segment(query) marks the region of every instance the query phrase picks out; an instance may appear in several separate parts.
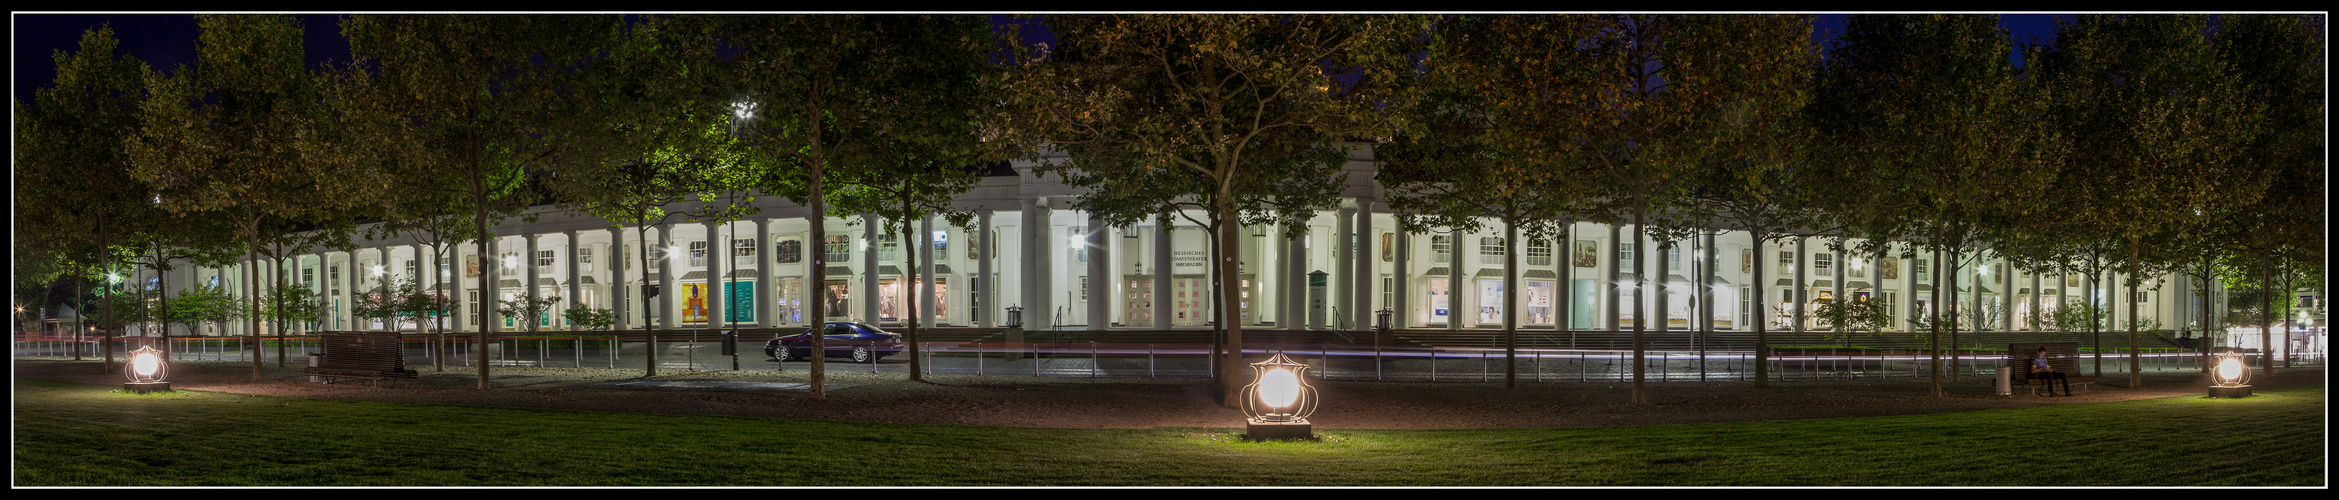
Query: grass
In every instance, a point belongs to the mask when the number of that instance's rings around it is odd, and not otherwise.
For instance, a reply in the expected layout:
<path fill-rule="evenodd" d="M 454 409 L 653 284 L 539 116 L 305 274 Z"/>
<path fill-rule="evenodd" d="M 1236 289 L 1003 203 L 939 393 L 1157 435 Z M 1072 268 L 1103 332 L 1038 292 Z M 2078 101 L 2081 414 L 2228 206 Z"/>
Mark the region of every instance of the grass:
<path fill-rule="evenodd" d="M 1319 430 L 1320 442 L 1243 443 L 1232 429 L 1035 429 L 586 412 L 318 400 L 190 391 L 136 396 L 104 386 L 19 379 L 15 383 L 14 473 L 17 486 L 290 485 L 1140 485 L 1203 486 L 1373 485 L 1378 486 L 1514 485 L 2325 485 L 2323 385 L 2260 389 L 2256 397 L 2233 400 L 2188 397 L 1930 415 L 1771 422 L 1599 428 L 1488 430 Z"/>

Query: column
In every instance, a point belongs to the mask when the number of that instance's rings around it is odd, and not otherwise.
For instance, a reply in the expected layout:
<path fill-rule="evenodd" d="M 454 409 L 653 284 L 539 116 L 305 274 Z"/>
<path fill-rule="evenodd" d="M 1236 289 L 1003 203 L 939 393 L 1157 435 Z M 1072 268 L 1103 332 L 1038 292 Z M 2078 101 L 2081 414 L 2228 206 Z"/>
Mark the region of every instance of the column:
<path fill-rule="evenodd" d="M 661 252 L 666 257 L 658 269 L 660 294 L 652 299 L 654 303 L 651 308 L 661 327 L 669 329 L 678 328 L 680 322 L 674 306 L 677 296 L 681 293 L 678 283 L 679 270 L 687 263 L 684 259 L 676 258 L 672 249 L 674 242 L 673 234 L 675 227 L 658 228 L 659 242 L 654 247 L 646 245 L 644 251 Z"/>
<path fill-rule="evenodd" d="M 1373 324 L 1372 292 L 1379 281 L 1372 271 L 1375 238 L 1368 201 L 1359 199 L 1359 210 L 1354 211 L 1352 226 L 1356 240 L 1348 262 L 1351 275 L 1355 281 L 1351 281 L 1350 314 L 1353 329 L 1370 330 Z"/>
<path fill-rule="evenodd" d="M 1608 254 L 1609 283 L 1595 286 L 1596 290 L 1606 291 L 1608 295 L 1605 305 L 1607 320 L 1607 329 L 1612 331 L 1621 330 L 1621 297 L 1624 291 L 1620 285 L 1622 269 L 1626 264 L 1622 258 L 1620 251 L 1623 232 L 1620 224 L 1609 224 L 1609 243 Z"/>
<path fill-rule="evenodd" d="M 1412 325 L 1411 320 L 1413 311 L 1410 307 L 1413 298 L 1410 285 L 1412 277 L 1409 273 L 1411 241 L 1409 233 L 1401 222 L 1396 229 L 1395 244 L 1394 273 L 1393 278 L 1396 288 L 1394 294 L 1392 328 L 1406 328 Z"/>
<path fill-rule="evenodd" d="M 1037 269 L 1045 266 L 1045 261 L 1034 253 L 1045 253 L 1038 240 L 1044 232 L 1044 219 L 1038 216 L 1038 200 L 1027 198 L 1021 200 L 1019 236 L 1019 302 L 1022 308 L 1022 327 L 1026 329 L 1036 329 L 1042 316 L 1038 283 L 1040 273 Z"/>
<path fill-rule="evenodd" d="M 572 229 L 564 233 L 566 245 L 562 262 L 565 263 L 566 298 L 564 302 L 568 307 L 558 309 L 584 307 L 579 268 L 579 252 L 582 245 L 577 231 Z M 564 314 L 556 313 L 560 318 L 558 322 L 571 331 L 581 330 L 580 326 L 569 320 Z"/>
<path fill-rule="evenodd" d="M 729 239 L 722 230 L 725 225 L 713 222 L 701 222 L 707 249 L 707 286 L 708 291 L 703 300 L 707 320 L 701 328 L 712 329 L 727 328 L 726 303 L 728 299 L 728 270 L 731 266 L 731 255 Z"/>
<path fill-rule="evenodd" d="M 880 316 L 879 302 L 882 298 L 882 293 L 879 289 L 879 274 L 882 265 L 878 260 L 878 253 L 881 245 L 877 238 L 879 234 L 878 227 L 879 221 L 874 214 L 863 214 L 863 228 L 864 256 L 862 265 L 863 297 L 863 320 L 871 324 L 879 324 L 883 321 Z M 897 280 L 907 278 L 906 274 L 901 276 L 897 276 Z"/>
<path fill-rule="evenodd" d="M 995 303 L 997 299 L 993 293 L 996 289 L 996 285 L 993 281 L 993 256 L 991 252 L 993 233 L 993 211 L 987 208 L 976 210 L 977 232 L 974 238 L 969 238 L 977 263 L 977 272 L 972 281 L 973 287 L 969 289 L 969 295 L 974 324 L 979 327 L 988 328 L 995 326 L 993 311 L 1001 309 Z"/>
<path fill-rule="evenodd" d="M 358 278 L 359 270 L 358 253 L 354 249 L 346 252 L 346 272 L 342 274 L 343 301 L 339 313 L 348 319 L 344 325 L 350 331 L 362 330 L 360 319 L 355 317 L 355 305 L 361 296 L 358 292 Z"/>
<path fill-rule="evenodd" d="M 937 286 L 934 270 L 935 256 L 933 240 L 933 217 L 929 215 L 921 220 L 919 236 L 919 263 L 917 272 L 923 285 L 920 291 L 918 300 L 921 325 L 930 327 L 937 326 L 936 317 L 935 291 L 942 289 Z"/>
<path fill-rule="evenodd" d="M 1153 281 L 1151 291 L 1152 328 L 1165 331 L 1171 327 L 1171 318 L 1175 313 L 1174 302 L 1171 298 L 1174 267 L 1171 222 L 1171 216 L 1164 215 L 1156 217 L 1153 233 L 1154 256 L 1152 266 Z"/>
<path fill-rule="evenodd" d="M 754 286 L 758 295 L 754 302 L 759 309 L 755 316 L 754 326 L 763 327 L 777 327 L 781 321 L 777 317 L 781 310 L 778 303 L 778 293 L 767 293 L 778 289 L 772 273 L 776 265 L 776 248 L 771 248 L 774 240 L 773 227 L 776 223 L 775 218 L 764 218 L 757 221 L 756 237 L 754 244 L 757 267 L 757 280 Z"/>
<path fill-rule="evenodd" d="M 1846 295 L 1846 270 L 1850 262 L 1850 251 L 1847 249 L 1836 254 L 1832 268 L 1833 280 L 1832 295 L 1836 304 L 1843 305 L 1851 298 Z M 1836 332 L 1845 330 L 1844 325 L 1831 325 Z M 1840 247 L 1844 239 L 1838 238 L 1834 239 Z"/>
<path fill-rule="evenodd" d="M 1806 297 L 1806 284 L 1805 279 L 1808 274 L 1805 270 L 1807 237 L 1796 237 L 1795 242 L 1795 263 L 1790 271 L 1793 275 L 1793 287 L 1789 295 L 1792 300 L 1790 306 L 1793 312 L 1793 326 L 1791 332 L 1802 333 L 1806 330 L 1805 311 L 1804 304 L 1810 300 Z"/>
<path fill-rule="evenodd" d="M 1110 268 L 1110 252 L 1105 242 L 1110 233 L 1101 220 L 1090 213 L 1087 219 L 1087 231 L 1081 235 L 1088 254 L 1085 272 L 1088 276 L 1088 286 L 1086 292 L 1086 331 L 1103 331 L 1111 321 L 1107 291 L 1114 288 L 1115 274 Z"/>
<path fill-rule="evenodd" d="M 1467 299 L 1474 295 L 1474 291 L 1469 291 L 1464 279 L 1470 276 L 1463 271 L 1465 263 L 1470 255 L 1462 241 L 1468 238 L 1468 233 L 1463 231 L 1451 231 L 1449 238 L 1449 258 L 1447 270 L 1449 312 L 1447 330 L 1460 330 L 1465 323 L 1475 319 L 1474 304 Z"/>
<path fill-rule="evenodd" d="M 522 276 L 518 281 L 525 292 L 524 296 L 528 298 L 527 305 L 533 308 L 533 302 L 542 297 L 540 283 L 542 272 L 537 257 L 540 235 L 535 232 L 521 235 L 525 249 L 522 257 Z M 537 323 L 538 319 L 524 314 L 514 320 L 516 330 L 526 331 Z M 544 314 L 540 311 L 534 314 Z"/>
<path fill-rule="evenodd" d="M 1327 287 L 1327 301 L 1335 306 L 1336 311 L 1327 311 L 1327 328 L 1345 322 L 1354 317 L 1353 312 L 1361 308 L 1354 301 L 1358 295 L 1351 293 L 1341 293 L 1342 290 L 1352 290 L 1359 285 L 1360 272 L 1353 264 L 1356 258 L 1352 243 L 1358 238 L 1353 216 L 1359 210 L 1342 207 L 1336 213 L 1331 263 L 1335 286 Z"/>
<path fill-rule="evenodd" d="M 2044 331 L 2042 324 L 2044 319 L 2041 296 L 2044 294 L 2039 272 L 2033 272 L 2029 274 L 2030 286 L 2030 317 L 2027 323 L 2028 331 Z"/>
<path fill-rule="evenodd" d="M 1649 296 L 1653 295 L 1650 300 L 1652 313 L 1648 315 L 1650 326 L 1645 330 L 1662 333 L 1669 330 L 1670 320 L 1670 304 L 1669 281 L 1673 272 L 1671 255 L 1676 242 L 1652 242 L 1650 251 L 1646 258 L 1655 261 L 1656 271 L 1647 275 L 1649 279 L 1637 280 Z"/>
<path fill-rule="evenodd" d="M 1025 249 L 1032 253 L 1025 259 L 1031 279 L 1028 283 L 1026 294 L 1033 298 L 1024 307 L 1026 329 L 1041 329 L 1055 327 L 1052 312 L 1053 276 L 1055 272 L 1052 256 L 1057 245 L 1053 240 L 1051 215 L 1052 211 L 1042 200 L 1035 200 L 1026 219 L 1032 223 L 1027 229 L 1031 244 Z"/>
<path fill-rule="evenodd" d="M 1716 300 L 1714 285 L 1719 274 L 1718 247 L 1718 237 L 1721 231 L 1717 230 L 1705 234 L 1703 277 L 1693 277 L 1693 287 L 1701 292 L 1703 298 L 1701 302 L 1702 306 L 1698 314 L 1703 318 L 1698 321 L 1704 331 L 1711 332 L 1715 330 L 1714 318 L 1718 310 L 1714 304 Z"/>
<path fill-rule="evenodd" d="M 1278 309 L 1283 317 L 1279 318 L 1281 329 L 1297 331 L 1306 329 L 1306 282 L 1308 243 L 1307 238 L 1311 237 L 1307 221 L 1303 219 L 1296 225 L 1301 232 L 1297 238 L 1285 238 L 1276 235 L 1284 252 L 1281 256 L 1282 283 L 1279 287 L 1277 295 L 1282 303 Z"/>

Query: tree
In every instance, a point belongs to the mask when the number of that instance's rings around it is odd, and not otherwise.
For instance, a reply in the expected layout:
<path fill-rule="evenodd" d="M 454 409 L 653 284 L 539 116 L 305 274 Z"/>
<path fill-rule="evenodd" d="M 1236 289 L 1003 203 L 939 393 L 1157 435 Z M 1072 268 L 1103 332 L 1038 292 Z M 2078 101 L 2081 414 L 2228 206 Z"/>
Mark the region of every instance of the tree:
<path fill-rule="evenodd" d="M 1953 276 L 1960 251 L 1978 244 L 1995 216 L 2018 220 L 2045 215 L 2044 193 L 2054 176 L 2059 143 L 2042 125 L 2043 101 L 2028 94 L 2007 58 L 2012 44 L 1994 17 L 1963 15 L 1852 15 L 1823 67 L 1813 114 L 1824 156 L 1815 179 L 1846 195 L 1828 197 L 1827 211 L 1857 232 L 1871 236 L 1863 252 L 1880 252 L 1895 238 L 1932 253 L 1935 277 L 1936 296 L 1954 297 L 1954 285 L 1942 277 Z M 1938 318 L 1922 321 L 1934 328 L 1933 394 L 1940 397 L 1940 328 L 1956 329 L 1954 315 L 1946 323 Z"/>
<path fill-rule="evenodd" d="M 878 167 L 886 143 L 928 143 L 963 139 L 966 108 L 900 106 L 950 92 L 957 79 L 921 79 L 929 71 L 959 67 L 956 56 L 938 60 L 935 55 L 976 45 L 979 31 L 941 29 L 948 44 L 926 36 L 939 26 L 967 26 L 980 20 L 969 16 L 768 15 L 764 16 L 677 16 L 661 28 L 674 33 L 675 47 L 693 67 L 701 69 L 714 90 L 693 99 L 695 112 L 726 115 L 738 104 L 751 104 L 756 113 L 739 136 L 759 163 L 769 167 L 759 177 L 759 193 L 786 197 L 811 209 L 809 241 L 817 245 L 826 237 L 825 216 L 833 213 L 828 203 L 828 187 L 856 169 Z M 813 399 L 825 399 L 825 359 L 814 355 L 810 382 Z M 816 257 L 809 265 L 807 284 L 816 290 L 825 283 L 825 262 Z M 817 323 L 829 314 L 821 301 L 812 301 L 806 313 Z M 814 352 L 824 349 L 824 336 L 812 335 Z"/>
<path fill-rule="evenodd" d="M 333 156 L 358 168 L 352 177 L 381 188 L 439 193 L 462 198 L 482 248 L 478 255 L 480 269 L 495 269 L 490 226 L 528 206 L 531 192 L 521 188 L 530 172 L 543 172 L 589 137 L 609 133 L 580 123 L 573 94 L 567 94 L 577 67 L 609 45 L 607 36 L 616 33 L 617 16 L 531 15 L 366 15 L 344 18 L 343 31 L 361 65 L 379 69 L 369 75 L 376 91 L 367 100 L 344 104 L 351 120 L 369 126 L 342 150 L 369 153 Z M 479 287 L 483 296 L 496 296 L 494 273 L 481 273 Z M 488 363 L 479 363 L 477 389 L 488 390 Z M 477 348 L 484 354 L 490 327 L 478 331 Z M 497 316 L 491 308 L 481 311 L 484 324 L 493 324 Z"/>
<path fill-rule="evenodd" d="M 1556 130 L 1533 127 L 1543 113 L 1564 113 L 1575 98 L 1590 90 L 1589 72 L 1562 64 L 1560 53 L 1593 34 L 1597 25 L 1590 16 L 1457 16 L 1441 20 L 1433 33 L 1421 85 L 1420 100 L 1407 109 L 1410 128 L 1375 153 L 1384 162 L 1377 175 L 1388 203 L 1402 213 L 1398 219 L 1410 232 L 1441 226 L 1463 235 L 1485 229 L 1484 217 L 1501 221 L 1505 245 L 1517 245 L 1521 238 L 1566 241 L 1566 215 L 1583 208 L 1585 187 L 1576 184 L 1582 178 L 1563 174 L 1581 153 Z M 1516 307 L 1505 306 L 1503 319 L 1506 357 L 1506 387 L 1516 386 Z M 1505 304 L 1517 304 L 1519 267 L 1516 252 L 1505 252 Z"/>
<path fill-rule="evenodd" d="M 2126 250 L 2127 289 L 2134 289 L 2146 267 L 2141 258 L 2149 235 L 2165 227 L 2189 221 L 2193 210 L 2245 192 L 2230 173 L 2241 167 L 2236 148 L 2255 126 L 2260 112 L 2255 101 L 2245 98 L 2228 62 L 2218 57 L 2205 32 L 2209 17 L 2174 15 L 2087 15 L 2059 24 L 2054 45 L 2041 52 L 2039 77 L 2055 92 L 2064 129 L 2073 140 L 2074 158 L 2084 158 L 2088 168 L 2070 170 L 2085 177 L 2093 195 L 2082 208 Z M 2136 328 L 2129 324 L 2131 388 L 2142 384 Z"/>
<path fill-rule="evenodd" d="M 1176 193 L 1209 202 L 1207 213 L 1216 231 L 1216 286 L 1237 275 L 1235 221 L 1282 219 L 1288 238 L 1302 234 L 1298 219 L 1325 205 L 1328 178 L 1337 186 L 1339 163 L 1312 159 L 1341 141 L 1389 137 L 1397 117 L 1383 107 L 1404 105 L 1393 84 L 1413 70 L 1409 55 L 1429 24 L 1426 17 L 1319 15 L 1129 15 L 1051 17 L 1046 20 L 1064 42 L 1060 50 L 1043 60 L 1019 54 L 1006 81 L 1014 94 L 995 133 L 1029 151 L 1056 150 L 1070 155 L 1061 161 L 1037 157 L 1051 167 L 1081 170 L 1067 182 L 1107 186 L 1122 180 L 1165 179 L 1155 169 L 1194 171 L 1204 181 L 1197 192 Z M 1240 322 L 1227 312 L 1225 360 L 1218 364 L 1225 405 L 1236 405 L 1242 340 Z M 1277 214 L 1244 211 L 1245 197 L 1255 200 L 1284 200 Z M 1242 310 L 1235 294 L 1218 293 L 1220 311 Z M 1288 188 L 1272 195 L 1244 191 L 1259 186 Z"/>
<path fill-rule="evenodd" d="M 2225 203 L 2248 202 L 2243 216 L 2230 218 L 2240 250 L 2258 254 L 2262 259 L 2309 264 L 2322 263 L 2325 205 L 2303 200 L 2322 200 L 2326 195 L 2325 128 L 2325 69 L 2321 31 L 2325 23 L 2320 16 L 2276 15 L 2227 15 L 2213 45 L 2219 60 L 2229 65 L 2240 84 L 2241 100 L 2263 104 L 2261 127 L 2251 130 L 2235 160 L 2249 172 L 2235 177 L 2265 177 L 2263 188 L 2254 192 L 2249 184 L 2237 186 L 2242 193 L 2264 193 L 2245 202 L 2246 196 L 2210 196 Z M 2319 284 L 2320 272 L 2304 275 Z M 2291 302 L 2286 293 L 2294 288 L 2284 285 L 2286 307 Z M 2268 273 L 2294 277 L 2296 271 Z"/>
<path fill-rule="evenodd" d="M 16 238 L 39 241 L 59 258 L 90 262 L 108 276 L 123 272 L 116 267 L 139 245 L 132 235 L 150 227 L 156 207 L 147 202 L 152 196 L 149 187 L 134 178 L 124 142 L 138 127 L 150 69 L 141 61 L 120 51 L 110 26 L 84 32 L 79 52 L 57 52 L 53 56 L 57 70 L 53 86 L 37 91 L 32 104 L 12 101 L 16 118 L 15 162 L 11 166 L 18 188 L 15 192 Z M 112 338 L 119 330 L 107 306 L 105 370 L 113 369 Z"/>

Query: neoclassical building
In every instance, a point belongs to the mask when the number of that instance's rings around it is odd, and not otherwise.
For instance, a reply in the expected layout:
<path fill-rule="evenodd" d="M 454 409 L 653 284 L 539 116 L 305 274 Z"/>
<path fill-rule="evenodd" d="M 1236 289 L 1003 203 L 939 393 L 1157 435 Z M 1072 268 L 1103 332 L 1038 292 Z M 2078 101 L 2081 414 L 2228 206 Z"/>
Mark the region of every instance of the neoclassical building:
<path fill-rule="evenodd" d="M 401 277 L 429 286 L 448 282 L 459 299 L 456 329 L 476 330 L 482 304 L 476 275 L 490 273 L 502 298 L 528 293 L 565 298 L 555 311 L 577 304 L 614 310 L 626 329 L 657 321 L 662 329 L 805 326 L 806 300 L 828 300 L 829 319 L 893 324 L 914 313 L 927 325 L 992 327 L 1006 325 L 1006 310 L 1018 309 L 1025 328 L 1102 330 L 1207 328 L 1213 305 L 1206 268 L 1208 236 L 1180 217 L 1111 228 L 1071 206 L 1083 189 L 1034 175 L 1031 163 L 1014 163 L 1014 175 L 993 175 L 953 204 L 977 215 L 967 228 L 924 222 L 910 235 L 889 234 L 874 217 L 829 218 L 821 242 L 808 237 L 810 211 L 781 197 L 757 197 L 760 214 L 732 223 L 673 222 L 651 230 L 645 244 L 630 227 L 538 206 L 533 224 L 514 217 L 493 228 L 494 269 L 478 269 L 475 245 L 460 245 L 455 260 L 433 259 L 434 250 L 413 239 L 361 241 L 356 252 L 322 249 L 262 266 L 320 291 L 332 311 L 317 320 L 320 329 L 381 329 L 379 320 L 350 317 L 351 299 L 386 278 Z M 1393 328 L 1499 328 L 1505 308 L 1517 308 L 1522 329 L 1628 330 L 1643 320 L 1652 329 L 1691 330 L 1707 319 L 1716 330 L 1751 330 L 1753 321 L 1771 321 L 1773 332 L 1825 327 L 1796 308 L 1833 300 L 1883 300 L 1897 329 L 1950 293 L 1959 294 L 1960 323 L 1995 330 L 2037 330 L 2033 312 L 2124 293 L 2142 301 L 2142 317 L 2167 330 L 2197 330 L 2204 307 L 2183 275 L 2148 277 L 2142 291 L 2120 289 L 2118 277 L 2022 273 L 1987 252 L 1949 277 L 1932 276 L 1931 258 L 1844 254 L 1819 237 L 1756 244 L 1745 232 L 1721 230 L 1647 257 L 1645 270 L 1630 269 L 1636 253 L 1659 247 L 1631 242 L 1632 227 L 1577 222 L 1563 241 L 1504 241 L 1499 223 L 1480 233 L 1403 233 L 1375 181 L 1370 148 L 1359 147 L 1344 166 L 1348 181 L 1338 206 L 1315 214 L 1303 238 L 1285 239 L 1273 228 L 1245 227 L 1240 237 L 1240 275 L 1230 283 L 1242 306 L 1235 316 L 1248 328 L 1361 330 L 1373 327 L 1377 311 L 1389 310 Z M 244 265 L 203 269 L 182 263 L 169 279 L 173 292 L 213 280 L 241 294 Z M 1504 304 L 1504 256 L 1520 251 L 1520 298 Z M 635 303 L 647 285 L 660 291 L 648 315 Z M 539 322 L 542 330 L 574 329 L 558 312 Z M 931 294 L 914 312 L 902 307 L 904 293 Z M 816 259 L 827 265 L 824 283 L 806 282 Z M 920 265 L 903 262 L 903 245 L 920 245 Z M 654 260 L 645 274 L 634 255 L 646 248 Z M 1766 259 L 1763 283 L 1752 280 L 1755 259 Z M 1634 304 L 1632 291 L 1652 285 L 1645 304 Z M 497 330 L 526 330 L 509 318 L 500 318 Z M 1761 311 L 1751 305 L 1756 293 L 1766 298 Z M 2124 299 L 2113 310 L 2125 317 Z"/>

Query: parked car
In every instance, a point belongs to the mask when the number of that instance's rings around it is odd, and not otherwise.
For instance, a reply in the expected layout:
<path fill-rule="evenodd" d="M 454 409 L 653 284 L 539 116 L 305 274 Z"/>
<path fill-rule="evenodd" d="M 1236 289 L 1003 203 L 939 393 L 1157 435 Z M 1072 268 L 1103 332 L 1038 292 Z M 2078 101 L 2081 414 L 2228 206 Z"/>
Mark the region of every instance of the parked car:
<path fill-rule="evenodd" d="M 829 322 L 823 326 L 825 338 L 824 343 L 826 357 L 846 357 L 857 363 L 873 363 L 882 358 L 900 353 L 904 348 L 901 334 L 888 333 L 873 325 L 854 322 Z M 811 329 L 801 333 L 777 338 L 767 342 L 764 350 L 767 355 L 785 361 L 807 359 L 811 350 Z"/>

